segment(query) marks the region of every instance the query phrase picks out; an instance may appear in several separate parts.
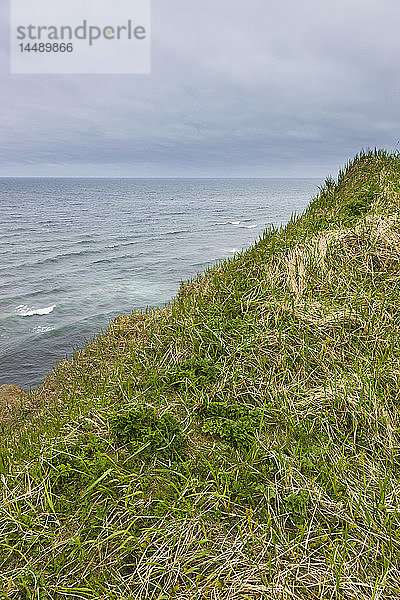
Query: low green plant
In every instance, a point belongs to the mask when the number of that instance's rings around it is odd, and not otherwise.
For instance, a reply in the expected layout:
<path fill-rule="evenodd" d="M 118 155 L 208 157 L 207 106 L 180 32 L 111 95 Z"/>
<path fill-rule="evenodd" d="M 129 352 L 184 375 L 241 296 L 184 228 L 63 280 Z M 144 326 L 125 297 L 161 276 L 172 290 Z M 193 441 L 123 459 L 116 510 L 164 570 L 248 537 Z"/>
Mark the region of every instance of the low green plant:
<path fill-rule="evenodd" d="M 163 376 L 163 381 L 172 388 L 179 389 L 183 389 L 189 387 L 203 387 L 217 378 L 221 371 L 216 367 L 214 362 L 203 358 L 192 358 L 166 369 Z"/>
<path fill-rule="evenodd" d="M 132 449 L 137 451 L 137 455 L 143 458 L 149 458 L 155 456 L 173 458 L 180 456 L 185 445 L 186 440 L 181 427 L 177 419 L 170 413 L 165 413 L 161 416 L 158 416 L 153 408 L 145 406 L 146 407 L 137 407 L 122 411 L 113 415 L 110 419 L 111 430 L 118 442 L 129 445 Z"/>
<path fill-rule="evenodd" d="M 304 522 L 307 516 L 308 511 L 310 502 L 310 496 L 308 490 L 300 490 L 300 491 L 290 494 L 284 497 L 284 504 L 290 515 L 291 520 L 294 524 L 298 524 Z"/>
<path fill-rule="evenodd" d="M 262 411 L 258 409 L 253 409 L 243 405 L 237 404 L 232 404 L 216 401 L 209 401 L 202 404 L 197 407 L 197 413 L 201 420 L 201 426 L 204 433 L 216 436 L 220 439 L 225 441 L 235 447 L 242 448 L 247 448 L 254 442 L 257 430 L 259 428 L 262 418 Z"/>

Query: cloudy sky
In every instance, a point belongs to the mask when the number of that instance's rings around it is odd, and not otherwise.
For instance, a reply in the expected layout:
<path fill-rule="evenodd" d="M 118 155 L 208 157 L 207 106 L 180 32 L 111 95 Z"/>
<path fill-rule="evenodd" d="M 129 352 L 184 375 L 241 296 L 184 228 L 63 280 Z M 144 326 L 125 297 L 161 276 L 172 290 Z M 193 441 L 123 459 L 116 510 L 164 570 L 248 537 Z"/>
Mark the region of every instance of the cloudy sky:
<path fill-rule="evenodd" d="M 400 0 L 172 0 L 152 0 L 152 71 L 150 75 L 11 75 L 9 64 L 9 0 L 0 0 L 0 175 L 133 176 L 193 176 L 322 177 L 336 174 L 338 168 L 362 148 L 379 146 L 393 151 L 400 138 Z"/>

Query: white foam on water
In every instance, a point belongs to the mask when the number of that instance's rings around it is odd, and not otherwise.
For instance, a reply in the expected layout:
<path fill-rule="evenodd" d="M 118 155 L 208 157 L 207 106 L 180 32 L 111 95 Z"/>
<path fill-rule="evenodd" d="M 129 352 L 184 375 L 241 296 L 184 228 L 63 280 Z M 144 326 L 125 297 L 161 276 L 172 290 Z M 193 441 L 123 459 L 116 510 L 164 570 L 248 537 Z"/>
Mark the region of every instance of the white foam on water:
<path fill-rule="evenodd" d="M 46 326 L 38 326 L 30 330 L 33 332 L 31 333 L 41 334 L 53 331 L 54 329 L 54 327 Z"/>
<path fill-rule="evenodd" d="M 239 225 L 240 223 L 240 221 L 232 221 L 234 222 L 230 222 L 230 224 L 235 225 Z"/>
<path fill-rule="evenodd" d="M 39 315 L 47 315 L 51 313 L 54 309 L 56 305 L 56 304 L 53 305 L 48 307 L 37 309 L 31 309 L 29 306 L 25 305 L 20 305 L 16 307 L 16 311 L 19 315 L 24 317 L 28 316 Z"/>

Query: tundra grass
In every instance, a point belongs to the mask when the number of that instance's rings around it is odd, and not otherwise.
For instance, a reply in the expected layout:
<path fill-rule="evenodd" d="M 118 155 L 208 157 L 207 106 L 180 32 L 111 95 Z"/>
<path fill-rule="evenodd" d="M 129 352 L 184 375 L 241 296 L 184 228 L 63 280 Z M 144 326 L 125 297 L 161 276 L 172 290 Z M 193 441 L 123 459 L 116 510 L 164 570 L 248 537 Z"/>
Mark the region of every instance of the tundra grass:
<path fill-rule="evenodd" d="M 294 216 L 285 228 L 269 228 L 254 246 L 183 284 L 177 297 L 163 308 L 118 317 L 105 332 L 88 342 L 71 360 L 60 363 L 38 389 L 31 393 L 31 406 L 1 425 L 0 598 L 20 599 L 189 600 L 267 599 L 376 600 L 400 599 L 400 369 L 400 157 L 382 151 L 362 152 L 341 171 L 336 182 L 329 178 L 301 217 Z"/>

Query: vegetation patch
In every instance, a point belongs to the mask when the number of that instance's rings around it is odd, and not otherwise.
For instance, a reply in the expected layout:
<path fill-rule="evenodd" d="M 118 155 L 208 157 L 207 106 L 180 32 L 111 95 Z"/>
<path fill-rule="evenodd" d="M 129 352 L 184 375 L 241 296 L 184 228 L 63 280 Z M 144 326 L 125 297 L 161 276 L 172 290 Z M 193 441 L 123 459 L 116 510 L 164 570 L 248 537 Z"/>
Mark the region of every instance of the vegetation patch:
<path fill-rule="evenodd" d="M 377 190 L 373 187 L 369 187 L 371 188 L 366 188 L 349 200 L 344 206 L 344 211 L 348 216 L 353 217 L 359 217 L 366 214 L 371 210 L 373 202 L 374 202 L 377 196 Z"/>
<path fill-rule="evenodd" d="M 181 427 L 177 419 L 171 413 L 165 413 L 161 416 L 158 416 L 153 408 L 145 406 L 145 407 L 132 408 L 120 412 L 113 415 L 110 420 L 111 429 L 117 441 L 123 444 L 129 445 L 135 453 L 142 458 L 150 458 L 155 455 L 161 457 L 174 458 L 180 455 L 185 445 L 186 440 Z"/>
<path fill-rule="evenodd" d="M 258 409 L 251 409 L 246 406 L 237 404 L 232 404 L 216 401 L 209 401 L 204 403 L 197 408 L 197 413 L 201 420 L 201 426 L 204 433 L 215 436 L 235 447 L 247 449 L 254 441 L 262 420 L 263 412 Z"/>
<path fill-rule="evenodd" d="M 165 370 L 163 377 L 165 384 L 176 389 L 182 389 L 194 387 L 203 387 L 215 381 L 220 374 L 220 371 L 215 364 L 214 361 L 200 358 L 192 358 L 171 367 Z"/>

